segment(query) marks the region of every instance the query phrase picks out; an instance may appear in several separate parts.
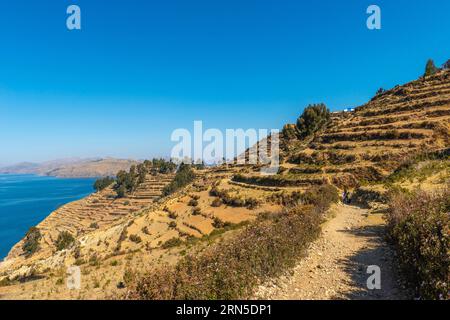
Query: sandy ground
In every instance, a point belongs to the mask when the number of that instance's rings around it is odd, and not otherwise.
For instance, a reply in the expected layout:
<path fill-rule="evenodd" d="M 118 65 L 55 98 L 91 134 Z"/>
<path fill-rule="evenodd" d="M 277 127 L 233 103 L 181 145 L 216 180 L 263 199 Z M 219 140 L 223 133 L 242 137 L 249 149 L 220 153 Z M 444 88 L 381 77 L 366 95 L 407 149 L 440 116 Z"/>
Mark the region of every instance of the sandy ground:
<path fill-rule="evenodd" d="M 407 299 L 408 297 L 398 279 L 393 263 L 394 255 L 392 250 L 385 242 L 383 237 L 384 223 L 381 214 L 370 213 L 366 210 L 351 206 L 337 205 L 332 212 L 332 218 L 324 224 L 322 236 L 310 246 L 307 257 L 301 260 L 291 274 L 279 278 L 260 286 L 256 295 L 257 299 L 301 300 L 308 299 L 320 300 L 335 299 L 379 299 L 383 300 L 396 299 Z M 372 275 L 367 273 L 367 268 L 371 265 L 379 266 L 381 271 L 381 289 L 368 290 L 367 285 L 367 279 Z"/>

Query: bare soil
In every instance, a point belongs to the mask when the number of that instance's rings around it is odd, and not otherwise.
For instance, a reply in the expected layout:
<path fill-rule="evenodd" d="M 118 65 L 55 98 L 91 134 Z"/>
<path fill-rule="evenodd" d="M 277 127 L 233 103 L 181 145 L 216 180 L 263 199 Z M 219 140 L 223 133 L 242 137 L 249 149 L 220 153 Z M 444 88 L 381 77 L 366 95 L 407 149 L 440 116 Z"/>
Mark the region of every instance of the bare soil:
<path fill-rule="evenodd" d="M 255 298 L 260 299 L 296 300 L 361 299 L 378 299 L 382 300 L 401 299 L 407 299 L 408 295 L 399 280 L 394 263 L 394 253 L 384 240 L 384 223 L 381 213 L 371 213 L 367 210 L 352 206 L 338 205 L 331 212 L 332 217 L 324 225 L 321 237 L 310 246 L 307 257 L 300 261 L 291 274 L 283 276 L 259 287 Z M 381 270 L 381 289 L 368 290 L 367 285 L 367 279 L 372 275 L 367 273 L 367 267 L 371 265 L 379 266 Z"/>

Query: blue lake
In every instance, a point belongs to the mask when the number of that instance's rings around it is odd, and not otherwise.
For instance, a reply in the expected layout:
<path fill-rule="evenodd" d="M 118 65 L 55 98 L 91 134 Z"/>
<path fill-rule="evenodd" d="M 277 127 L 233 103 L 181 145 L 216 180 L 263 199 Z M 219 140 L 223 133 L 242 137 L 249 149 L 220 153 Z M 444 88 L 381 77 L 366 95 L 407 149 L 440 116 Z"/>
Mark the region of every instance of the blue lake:
<path fill-rule="evenodd" d="M 0 175 L 0 260 L 5 257 L 13 245 L 17 243 L 25 234 L 29 228 L 36 225 L 44 219 L 53 211 L 63 205 L 72 201 L 80 199 L 93 192 L 93 184 L 96 179 L 69 179 L 28 175 Z"/>

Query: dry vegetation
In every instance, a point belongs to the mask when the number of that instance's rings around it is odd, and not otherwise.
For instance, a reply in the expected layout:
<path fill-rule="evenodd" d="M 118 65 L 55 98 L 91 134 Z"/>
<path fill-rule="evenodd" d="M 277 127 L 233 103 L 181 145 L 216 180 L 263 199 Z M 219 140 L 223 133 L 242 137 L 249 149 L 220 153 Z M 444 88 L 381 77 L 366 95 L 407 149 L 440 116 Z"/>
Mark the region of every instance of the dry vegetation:
<path fill-rule="evenodd" d="M 450 247 L 450 222 L 449 218 L 450 208 L 450 188 L 443 191 L 432 193 L 422 191 L 408 192 L 398 190 L 391 195 L 389 203 L 389 210 L 387 216 L 388 228 L 390 239 L 394 244 L 398 253 L 398 259 L 407 278 L 415 289 L 417 296 L 423 299 L 449 299 L 450 259 L 449 255 Z"/>

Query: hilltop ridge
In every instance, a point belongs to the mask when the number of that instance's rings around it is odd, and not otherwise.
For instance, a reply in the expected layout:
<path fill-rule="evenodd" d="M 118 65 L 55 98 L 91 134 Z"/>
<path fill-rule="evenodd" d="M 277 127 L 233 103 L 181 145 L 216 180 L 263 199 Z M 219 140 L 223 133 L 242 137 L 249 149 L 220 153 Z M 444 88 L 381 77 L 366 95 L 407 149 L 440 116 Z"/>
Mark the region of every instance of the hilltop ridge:
<path fill-rule="evenodd" d="M 87 159 L 71 158 L 69 159 L 65 159 L 49 161 L 41 163 L 36 163 L 26 162 L 0 168 L 0 174 L 32 174 L 65 178 L 84 178 L 110 176 L 115 176 L 116 173 L 121 170 L 129 170 L 132 164 L 137 164 L 139 161 L 125 159 L 105 158 L 93 158 Z"/>

